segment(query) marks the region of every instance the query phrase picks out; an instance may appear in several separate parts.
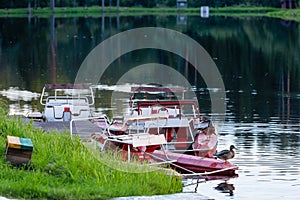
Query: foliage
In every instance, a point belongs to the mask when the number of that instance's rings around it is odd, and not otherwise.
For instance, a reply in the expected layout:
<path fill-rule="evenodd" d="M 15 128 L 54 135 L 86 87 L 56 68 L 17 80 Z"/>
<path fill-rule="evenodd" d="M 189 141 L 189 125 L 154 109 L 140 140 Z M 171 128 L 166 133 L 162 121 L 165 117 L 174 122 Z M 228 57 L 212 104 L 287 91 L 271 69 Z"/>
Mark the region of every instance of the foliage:
<path fill-rule="evenodd" d="M 107 156 L 102 158 L 94 154 L 82 144 L 79 138 L 75 138 L 71 139 L 68 134 L 50 133 L 50 134 L 34 128 L 31 124 L 24 124 L 22 120 L 18 119 L 9 119 L 3 114 L 6 112 L 0 109 L 0 151 L 5 153 L 6 136 L 11 135 L 29 138 L 33 141 L 34 149 L 30 166 L 18 167 L 14 167 L 4 161 L 4 154 L 2 154 L 0 162 L 0 194 L 9 198 L 24 199 L 105 199 L 113 197 L 137 195 L 150 195 L 180 192 L 182 188 L 182 184 L 179 178 L 167 175 L 158 171 L 135 173 L 128 173 L 116 170 L 105 164 L 109 160 L 113 160 L 113 155 Z M 133 165 L 127 166 L 128 164 L 120 162 L 118 163 L 134 170 L 146 168 L 140 165 Z"/>
<path fill-rule="evenodd" d="M 272 12 L 268 13 L 269 16 L 274 17 L 280 18 L 282 19 L 291 20 L 300 21 L 300 10 L 298 9 L 293 9 L 291 10 L 282 10 L 274 12 Z"/>
<path fill-rule="evenodd" d="M 134 13 L 141 13 L 145 12 L 150 13 L 174 13 L 172 14 L 182 13 L 199 14 L 199 8 L 191 8 L 181 9 L 166 7 L 149 8 L 137 7 L 120 7 L 119 10 L 115 7 L 106 7 L 103 12 L 117 13 L 118 11 L 125 14 L 130 15 Z M 57 7 L 53 12 L 49 7 L 35 9 L 31 11 L 32 16 L 42 14 L 47 15 L 63 13 L 64 14 L 77 14 L 81 13 L 90 14 L 98 14 L 100 17 L 102 14 L 102 8 L 98 6 L 93 6 L 89 7 L 69 7 L 71 8 Z M 264 7 L 249 7 L 237 6 L 235 7 L 229 7 L 211 8 L 210 10 L 211 14 L 218 13 L 264 13 L 276 11 L 280 8 Z M 14 15 L 27 14 L 28 11 L 27 8 L 18 8 L 16 9 L 0 9 L 0 15 Z"/>
<path fill-rule="evenodd" d="M 0 8 L 21 8 L 19 7 L 27 8 L 29 3 L 31 3 L 31 6 L 35 8 L 42 7 L 50 7 L 50 4 L 54 1 L 56 7 L 66 7 L 89 6 L 101 6 L 101 0 L 88 0 L 90 1 L 84 0 L 1 0 Z M 272 0 L 274 1 L 266 0 L 213 0 L 215 1 L 207 0 L 188 0 L 188 7 L 197 7 L 205 5 L 213 7 L 221 7 L 241 5 L 252 6 L 280 7 L 280 0 Z M 138 1 L 134 0 L 120 0 L 120 6 L 127 7 L 149 7 L 147 8 L 156 7 L 176 7 L 176 0 L 142 0 Z M 105 0 L 105 6 L 116 6 L 117 1 L 109 0 Z M 297 4 L 299 5 L 299 0 L 297 0 Z"/>

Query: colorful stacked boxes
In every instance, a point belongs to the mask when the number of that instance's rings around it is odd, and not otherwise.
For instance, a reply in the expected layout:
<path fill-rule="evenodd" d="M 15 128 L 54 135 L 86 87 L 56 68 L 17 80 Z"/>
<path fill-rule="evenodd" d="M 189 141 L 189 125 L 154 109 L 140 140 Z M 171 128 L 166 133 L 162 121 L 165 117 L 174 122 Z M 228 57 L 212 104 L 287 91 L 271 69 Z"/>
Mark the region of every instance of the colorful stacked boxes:
<path fill-rule="evenodd" d="M 28 138 L 23 138 L 12 136 L 7 136 L 6 150 L 5 155 L 5 160 L 13 165 L 16 165 L 29 164 L 31 159 L 33 149 L 33 145 L 31 140 Z"/>

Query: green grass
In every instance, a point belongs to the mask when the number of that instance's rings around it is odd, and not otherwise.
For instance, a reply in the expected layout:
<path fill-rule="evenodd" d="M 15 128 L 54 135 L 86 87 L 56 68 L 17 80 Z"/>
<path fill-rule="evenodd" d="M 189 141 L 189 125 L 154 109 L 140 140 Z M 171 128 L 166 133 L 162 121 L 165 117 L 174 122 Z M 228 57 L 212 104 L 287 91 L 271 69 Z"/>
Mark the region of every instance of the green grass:
<path fill-rule="evenodd" d="M 3 109 L 0 109 L 0 151 L 2 152 L 0 160 L 0 196 L 4 196 L 9 198 L 24 199 L 103 199 L 124 196 L 150 195 L 176 193 L 182 191 L 182 184 L 180 179 L 173 176 L 169 176 L 162 172 L 157 170 L 149 171 L 149 167 L 138 164 L 129 164 L 118 160 L 112 155 L 107 154 L 103 155 L 93 152 L 84 146 L 78 137 L 71 139 L 68 134 L 48 133 L 36 129 L 30 124 L 25 124 L 20 120 L 7 118 Z M 30 166 L 18 168 L 12 166 L 4 161 L 4 155 L 7 135 L 29 138 L 32 140 L 34 147 Z M 110 166 L 117 165 L 121 166 L 128 171 L 134 171 L 140 173 L 131 173 L 117 170 Z"/>
<path fill-rule="evenodd" d="M 290 20 L 300 21 L 300 9 L 294 9 L 290 10 L 279 10 L 275 12 L 271 12 L 267 14 L 271 17 L 279 18 L 283 19 Z"/>
<path fill-rule="evenodd" d="M 216 12 L 216 13 L 220 12 L 218 13 L 266 13 L 276 11 L 280 10 L 278 9 L 280 8 L 264 7 L 249 7 L 238 6 L 234 7 L 230 7 L 214 8 L 209 9 L 214 13 Z"/>
<path fill-rule="evenodd" d="M 184 13 L 191 14 L 193 13 L 199 15 L 200 11 L 200 8 L 191 8 L 181 9 L 165 7 L 159 8 L 153 8 L 131 7 L 120 7 L 118 11 L 116 7 L 105 7 L 104 12 L 109 13 L 114 13 L 118 12 L 123 13 L 151 13 L 162 14 L 167 13 L 171 14 Z M 70 7 L 66 8 L 62 7 L 58 7 L 53 11 L 48 8 L 43 8 L 31 9 L 31 15 L 48 14 L 57 14 L 61 13 L 66 14 L 72 14 L 76 13 L 87 14 L 102 14 L 102 7 L 96 6 L 91 7 Z M 259 13 L 264 13 L 278 10 L 277 8 L 259 7 L 227 7 L 223 8 L 210 8 L 210 11 L 212 14 L 217 13 L 238 13 L 236 12 L 242 13 L 246 12 Z M 28 8 L 17 8 L 15 9 L 0 9 L 0 14 L 5 15 L 28 14 Z"/>
<path fill-rule="evenodd" d="M 278 18 L 290 20 L 295 20 L 300 21 L 300 13 L 299 9 L 288 10 L 284 10 L 280 8 L 264 7 L 256 7 L 238 6 L 233 7 L 210 8 L 210 15 L 229 16 L 265 16 Z M 129 16 L 138 15 L 176 15 L 179 13 L 189 15 L 193 15 L 200 16 L 200 8 L 191 8 L 181 9 L 165 7 L 157 8 L 128 7 L 120 7 L 119 10 L 115 7 L 105 7 L 104 13 L 111 15 Z M 31 16 L 44 17 L 48 17 L 51 15 L 55 14 L 56 17 L 77 17 L 81 16 L 98 17 L 102 15 L 102 7 L 98 6 L 94 6 L 90 7 L 57 7 L 53 12 L 49 7 L 43 8 L 31 9 Z M 0 17 L 28 17 L 28 8 L 18 8 L 16 9 L 0 9 Z"/>

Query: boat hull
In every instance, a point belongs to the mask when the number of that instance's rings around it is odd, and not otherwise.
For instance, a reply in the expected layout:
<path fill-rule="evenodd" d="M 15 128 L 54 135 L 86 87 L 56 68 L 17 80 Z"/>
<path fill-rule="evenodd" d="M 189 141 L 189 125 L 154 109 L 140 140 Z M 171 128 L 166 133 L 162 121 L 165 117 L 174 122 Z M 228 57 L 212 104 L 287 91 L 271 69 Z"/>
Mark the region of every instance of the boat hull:
<path fill-rule="evenodd" d="M 213 158 L 207 158 L 190 155 L 170 152 L 164 152 L 160 150 L 157 150 L 152 153 L 152 158 L 158 161 L 167 160 L 171 160 L 173 164 L 169 166 L 182 173 L 189 173 L 188 169 L 189 170 L 195 173 L 207 173 L 207 175 L 213 174 L 212 175 L 232 176 L 236 175 L 235 171 L 238 170 L 238 167 L 227 161 L 227 162 Z"/>

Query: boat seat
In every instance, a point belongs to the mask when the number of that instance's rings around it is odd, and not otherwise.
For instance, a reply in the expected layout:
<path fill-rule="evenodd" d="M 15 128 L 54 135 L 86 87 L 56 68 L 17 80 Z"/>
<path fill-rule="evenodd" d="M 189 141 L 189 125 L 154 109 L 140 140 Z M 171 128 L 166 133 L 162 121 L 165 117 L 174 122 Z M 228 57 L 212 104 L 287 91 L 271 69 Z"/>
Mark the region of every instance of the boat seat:
<path fill-rule="evenodd" d="M 53 109 L 54 118 L 57 119 L 62 119 L 64 115 L 65 111 L 63 110 L 65 110 L 65 106 L 54 106 Z"/>
<path fill-rule="evenodd" d="M 189 128 L 187 127 L 182 127 L 178 128 L 175 128 L 176 133 L 177 137 L 174 145 L 176 149 L 180 150 L 185 149 L 187 149 L 189 144 L 188 139 L 188 134 Z"/>
<path fill-rule="evenodd" d="M 88 105 L 88 101 L 87 98 L 81 98 L 77 99 L 79 98 L 63 97 L 58 97 L 60 98 L 56 97 L 57 98 L 53 97 L 48 97 L 46 101 L 46 106 L 50 106 L 67 105 L 65 104 L 70 105 Z"/>
<path fill-rule="evenodd" d="M 155 127 L 151 128 L 149 128 L 148 131 L 149 134 L 154 134 L 155 135 L 159 134 L 159 129 Z"/>
<path fill-rule="evenodd" d="M 38 112 L 34 112 L 32 113 L 28 113 L 27 116 L 28 118 L 33 119 L 43 119 L 43 117 L 42 113 Z"/>
<path fill-rule="evenodd" d="M 89 106 L 73 106 L 71 109 L 72 116 L 77 117 L 86 118 L 90 116 L 91 115 L 90 111 Z"/>
<path fill-rule="evenodd" d="M 158 110 L 154 109 L 152 109 L 151 112 L 151 114 L 157 114 L 158 112 Z"/>
<path fill-rule="evenodd" d="M 162 128 L 152 127 L 148 129 L 148 133 L 151 134 L 157 135 L 160 134 L 165 134 L 165 132 L 166 130 Z"/>

